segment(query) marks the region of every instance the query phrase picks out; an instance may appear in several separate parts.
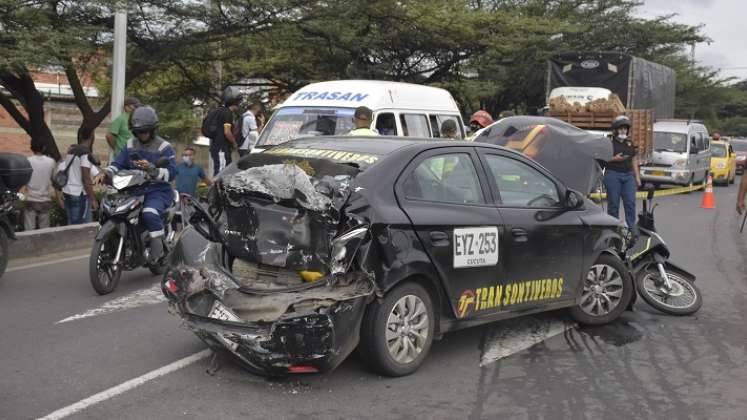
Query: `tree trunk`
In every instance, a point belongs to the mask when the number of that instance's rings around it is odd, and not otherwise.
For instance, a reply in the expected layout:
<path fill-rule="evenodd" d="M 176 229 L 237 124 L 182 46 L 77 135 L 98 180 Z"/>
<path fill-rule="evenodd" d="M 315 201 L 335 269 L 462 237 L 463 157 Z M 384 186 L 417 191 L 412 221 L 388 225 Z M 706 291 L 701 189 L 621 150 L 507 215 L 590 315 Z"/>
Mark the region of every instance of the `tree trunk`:
<path fill-rule="evenodd" d="M 0 72 L 0 82 L 11 94 L 14 98 L 18 100 L 26 111 L 27 117 L 23 116 L 16 106 L 6 98 L 0 102 L 18 124 L 31 138 L 31 145 L 44 148 L 46 154 L 56 160 L 60 160 L 60 154 L 53 136 L 44 118 L 44 97 L 36 88 L 30 75 L 25 68 L 14 74 L 7 72 Z"/>

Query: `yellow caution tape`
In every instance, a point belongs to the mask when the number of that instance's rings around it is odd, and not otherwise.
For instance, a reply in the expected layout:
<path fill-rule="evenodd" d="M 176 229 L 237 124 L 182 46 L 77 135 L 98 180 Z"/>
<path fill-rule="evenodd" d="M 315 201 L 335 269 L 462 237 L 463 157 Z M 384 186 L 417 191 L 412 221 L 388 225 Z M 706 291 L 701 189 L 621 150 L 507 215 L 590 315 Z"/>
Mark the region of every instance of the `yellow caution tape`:
<path fill-rule="evenodd" d="M 705 185 L 693 185 L 692 187 L 690 186 L 663 189 L 655 191 L 654 197 L 668 196 L 691 192 L 703 189 Z M 592 193 L 589 197 L 593 199 L 606 199 L 606 193 Z M 637 198 L 647 198 L 647 192 L 643 191 L 639 191 L 636 195 Z"/>

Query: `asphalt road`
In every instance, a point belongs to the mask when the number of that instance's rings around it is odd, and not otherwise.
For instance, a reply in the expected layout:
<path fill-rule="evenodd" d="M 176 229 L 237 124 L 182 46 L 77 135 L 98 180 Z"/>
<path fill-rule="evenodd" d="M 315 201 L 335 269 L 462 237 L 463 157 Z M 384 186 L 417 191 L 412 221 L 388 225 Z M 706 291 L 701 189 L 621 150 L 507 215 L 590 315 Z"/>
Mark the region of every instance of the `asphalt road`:
<path fill-rule="evenodd" d="M 39 418 L 83 400 L 85 408 L 66 418 L 101 419 L 261 418 L 265 419 L 376 418 L 480 419 L 484 418 L 539 419 L 745 419 L 747 406 L 747 236 L 740 236 L 734 206 L 737 187 L 715 187 L 718 210 L 699 209 L 702 193 L 658 198 L 657 228 L 673 249 L 673 260 L 695 273 L 704 296 L 704 307 L 693 317 L 673 317 L 655 312 L 639 299 L 634 310 L 612 325 L 595 328 L 573 328 L 495 362 L 485 356 L 494 353 L 497 339 L 504 331 L 521 330 L 523 320 L 513 320 L 453 333 L 436 343 L 421 370 L 408 377 L 392 379 L 370 374 L 358 357 L 352 357 L 330 374 L 295 376 L 283 381 L 272 381 L 249 374 L 228 360 L 218 360 L 219 371 L 209 374 L 210 360 L 205 358 L 97 403 L 85 399 L 205 349 L 204 345 L 171 316 L 152 288 L 158 280 L 145 270 L 124 275 L 117 293 L 104 297 L 96 296 L 88 282 L 86 258 L 9 272 L 0 282 L 0 419 Z"/>

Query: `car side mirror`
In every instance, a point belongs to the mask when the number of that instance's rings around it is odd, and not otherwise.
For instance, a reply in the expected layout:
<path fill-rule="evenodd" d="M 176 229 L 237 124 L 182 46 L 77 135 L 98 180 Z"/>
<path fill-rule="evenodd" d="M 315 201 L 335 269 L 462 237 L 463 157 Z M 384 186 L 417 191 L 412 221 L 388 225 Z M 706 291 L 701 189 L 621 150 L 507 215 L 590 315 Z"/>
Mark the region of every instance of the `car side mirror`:
<path fill-rule="evenodd" d="M 565 196 L 565 203 L 564 207 L 568 210 L 575 210 L 583 208 L 585 202 L 584 198 L 582 194 L 572 189 L 567 189 Z"/>

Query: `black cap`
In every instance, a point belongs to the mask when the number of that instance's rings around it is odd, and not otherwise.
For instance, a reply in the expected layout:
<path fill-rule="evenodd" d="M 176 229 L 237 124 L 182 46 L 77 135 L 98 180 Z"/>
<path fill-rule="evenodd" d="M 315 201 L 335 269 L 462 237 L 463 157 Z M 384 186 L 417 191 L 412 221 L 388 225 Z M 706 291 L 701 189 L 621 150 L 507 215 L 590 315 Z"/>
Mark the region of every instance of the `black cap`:
<path fill-rule="evenodd" d="M 354 113 L 354 118 L 358 119 L 371 121 L 373 116 L 373 112 L 370 108 L 363 106 L 357 107 Z"/>

